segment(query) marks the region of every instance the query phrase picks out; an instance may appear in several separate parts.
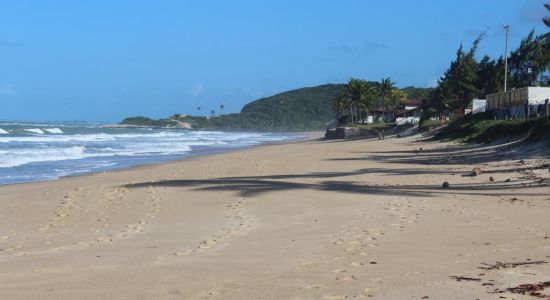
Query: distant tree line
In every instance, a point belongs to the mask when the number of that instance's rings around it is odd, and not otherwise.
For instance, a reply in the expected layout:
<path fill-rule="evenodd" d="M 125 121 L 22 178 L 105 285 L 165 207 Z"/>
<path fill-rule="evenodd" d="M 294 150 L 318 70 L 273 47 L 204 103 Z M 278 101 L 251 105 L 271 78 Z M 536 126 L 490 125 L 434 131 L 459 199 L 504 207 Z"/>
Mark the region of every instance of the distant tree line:
<path fill-rule="evenodd" d="M 468 106 L 473 98 L 483 98 L 488 94 L 504 91 L 505 59 L 502 55 L 495 59 L 485 55 L 479 62 L 475 56 L 479 44 L 483 39 L 485 35 L 481 34 L 473 43 L 469 50 L 465 51 L 461 44 L 455 58 L 438 82 L 436 87 L 431 94 L 428 100 L 424 102 L 424 108 L 437 113 L 441 116 Z M 550 77 L 548 73 L 550 69 L 550 34 L 549 32 L 537 36 L 533 30 L 521 40 L 520 45 L 509 53 L 508 66 L 507 89 L 519 88 L 530 86 L 550 86 Z M 546 17 L 542 19 L 546 26 L 550 28 L 550 17 Z M 550 4 L 544 4 L 545 9 L 550 12 Z"/>
<path fill-rule="evenodd" d="M 337 95 L 333 102 L 334 109 L 340 119 L 344 114 L 349 118 L 348 122 L 353 124 L 362 123 L 368 114 L 372 114 L 377 119 L 381 121 L 380 114 L 397 105 L 400 99 L 407 97 L 424 101 L 422 105 L 426 116 L 438 115 L 441 117 L 455 111 L 462 110 L 470 105 L 473 98 L 483 98 L 488 94 L 500 92 L 504 90 L 505 59 L 502 55 L 497 58 L 492 58 L 487 55 L 483 56 L 480 60 L 476 59 L 476 50 L 486 35 L 482 32 L 475 40 L 469 50 L 465 50 L 461 44 L 448 68 L 438 81 L 436 87 L 431 89 L 408 87 L 400 90 L 396 88 L 390 78 L 374 83 L 359 79 L 352 79 L 347 83 L 345 91 Z M 529 86 L 550 86 L 550 32 L 538 35 L 533 30 L 521 40 L 520 45 L 509 53 L 508 62 L 507 88 L 511 89 Z M 542 19 L 545 25 L 550 28 L 550 15 Z M 550 4 L 544 4 L 544 8 L 550 13 Z"/>
<path fill-rule="evenodd" d="M 333 102 L 333 107 L 337 114 L 339 119 L 345 115 L 349 117 L 349 122 L 353 124 L 365 123 L 368 116 L 371 115 L 375 118 L 381 119 L 387 110 L 396 106 L 399 104 L 399 100 L 404 99 L 407 95 L 402 91 L 395 87 L 395 83 L 391 81 L 391 78 L 384 78 L 379 82 L 368 82 L 367 80 L 351 78 L 347 84 L 345 90 L 339 93 L 335 98 Z"/>

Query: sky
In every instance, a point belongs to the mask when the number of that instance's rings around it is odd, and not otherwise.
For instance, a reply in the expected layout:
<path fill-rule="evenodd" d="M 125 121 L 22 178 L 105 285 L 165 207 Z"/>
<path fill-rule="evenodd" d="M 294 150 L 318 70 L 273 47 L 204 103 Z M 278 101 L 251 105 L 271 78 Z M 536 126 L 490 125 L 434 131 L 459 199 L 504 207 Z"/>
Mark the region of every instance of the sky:
<path fill-rule="evenodd" d="M 547 31 L 540 19 L 545 15 L 543 0 L 362 0 L 217 0 L 148 0 L 97 0 L 93 1 L 75 0 L 0 0 L 0 120 L 117 122 L 128 116 L 164 117 L 177 113 L 186 114 L 235 113 L 250 101 L 292 89 L 329 83 L 344 83 L 352 77 L 373 80 L 389 77 L 400 87 L 411 86 L 432 87 L 448 66 L 461 42 L 467 49 L 481 32 L 487 33 L 477 53 L 498 57 L 504 52 L 504 24 L 510 24 L 510 47 L 514 49 L 532 28 L 539 34 Z"/>

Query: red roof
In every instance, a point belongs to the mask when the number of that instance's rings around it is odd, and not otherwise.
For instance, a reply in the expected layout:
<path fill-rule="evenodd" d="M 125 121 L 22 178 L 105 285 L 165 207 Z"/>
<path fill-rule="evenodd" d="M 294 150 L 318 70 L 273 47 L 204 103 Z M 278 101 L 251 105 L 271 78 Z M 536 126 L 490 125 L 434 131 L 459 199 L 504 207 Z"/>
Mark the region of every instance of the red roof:
<path fill-rule="evenodd" d="M 404 105 L 413 106 L 419 106 L 423 103 L 422 102 L 421 100 L 413 99 L 402 99 L 401 101 L 400 99 L 400 104 Z"/>

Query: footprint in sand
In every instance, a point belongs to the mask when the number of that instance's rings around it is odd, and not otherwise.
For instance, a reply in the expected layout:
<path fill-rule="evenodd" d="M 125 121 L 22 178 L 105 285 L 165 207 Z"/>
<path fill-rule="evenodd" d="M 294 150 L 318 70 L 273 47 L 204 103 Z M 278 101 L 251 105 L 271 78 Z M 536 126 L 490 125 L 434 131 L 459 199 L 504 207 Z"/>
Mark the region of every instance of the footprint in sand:
<path fill-rule="evenodd" d="M 307 285 L 306 288 L 307 289 L 321 289 L 326 287 L 325 285 L 321 284 L 309 284 L 311 285 Z"/>
<path fill-rule="evenodd" d="M 194 247 L 181 248 L 171 253 L 170 256 L 184 256 L 199 253 L 208 249 L 211 249 L 224 240 L 231 238 L 242 233 L 244 229 L 252 226 L 252 219 L 243 213 L 242 206 L 248 202 L 244 198 L 227 205 L 226 206 L 233 214 L 226 216 L 226 219 L 233 220 L 233 225 L 225 226 L 213 233 L 207 238 L 203 239 Z M 158 262 L 164 260 L 164 257 L 159 257 Z"/>

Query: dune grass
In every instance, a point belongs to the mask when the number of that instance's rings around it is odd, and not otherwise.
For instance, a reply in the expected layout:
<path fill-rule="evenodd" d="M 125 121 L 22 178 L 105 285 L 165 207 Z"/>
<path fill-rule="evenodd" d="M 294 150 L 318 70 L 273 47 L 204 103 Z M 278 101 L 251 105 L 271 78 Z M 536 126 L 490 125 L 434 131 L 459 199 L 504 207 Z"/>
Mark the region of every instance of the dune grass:
<path fill-rule="evenodd" d="M 527 121 L 521 120 L 495 120 L 490 113 L 482 113 L 481 114 L 467 115 L 452 122 L 435 134 L 434 139 L 439 140 L 450 140 L 468 143 L 474 142 L 481 143 L 490 143 L 500 139 L 514 139 L 526 137 L 529 142 L 536 142 L 550 138 L 550 117 L 532 119 Z"/>

